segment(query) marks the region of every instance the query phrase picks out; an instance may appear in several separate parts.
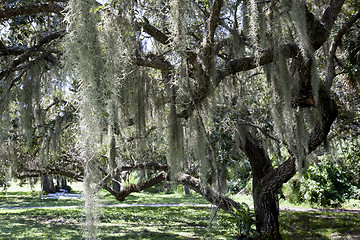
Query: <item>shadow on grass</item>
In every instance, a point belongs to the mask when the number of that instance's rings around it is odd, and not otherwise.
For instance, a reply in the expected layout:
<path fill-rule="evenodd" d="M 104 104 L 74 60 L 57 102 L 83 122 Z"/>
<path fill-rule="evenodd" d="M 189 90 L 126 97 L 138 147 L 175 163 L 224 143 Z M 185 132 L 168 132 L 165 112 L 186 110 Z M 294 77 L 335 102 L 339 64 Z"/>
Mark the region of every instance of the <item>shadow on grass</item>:
<path fill-rule="evenodd" d="M 103 208 L 100 217 L 99 233 L 101 239 L 157 239 L 161 240 L 170 239 L 201 239 L 209 234 L 207 228 L 210 210 L 207 208 L 173 207 L 160 208 L 136 207 L 134 208 Z M 5 212 L 0 212 L 0 239 L 81 239 L 83 236 L 82 224 L 84 219 L 84 215 L 81 209 L 26 209 L 24 210 L 16 210 Z"/>
<path fill-rule="evenodd" d="M 7 207 L 31 207 L 36 206 L 34 207 L 47 206 L 75 206 L 84 204 L 82 199 L 44 199 L 40 198 L 40 195 L 36 194 L 31 194 L 27 192 L 9 192 L 5 195 L 6 194 L 0 194 L 0 207 L 4 208 Z"/>
<path fill-rule="evenodd" d="M 282 230 L 282 234 L 285 239 L 351 239 L 360 239 L 360 219 L 358 213 L 342 213 L 318 211 L 316 212 L 295 212 L 285 211 L 280 213 L 280 219 Z"/>
<path fill-rule="evenodd" d="M 1 223 L 0 228 L 0 239 L 29 239 L 33 240 L 42 239 L 81 239 L 81 228 L 79 224 L 72 219 L 67 219 L 62 217 L 58 217 L 44 216 L 40 214 L 28 214 L 23 212 L 18 214 L 10 213 L 12 214 L 0 214 L 0 219 Z"/>
<path fill-rule="evenodd" d="M 163 203 L 176 204 L 209 204 L 206 200 L 202 198 L 202 196 L 196 193 L 193 193 L 189 195 L 185 195 L 176 193 L 169 194 L 161 193 L 154 193 L 154 194 L 142 192 L 140 193 L 134 193 L 128 196 L 124 202 L 120 202 L 117 200 L 110 194 L 104 191 L 100 192 L 100 200 L 101 204 L 118 204 L 122 203 L 131 204 L 159 204 Z"/>

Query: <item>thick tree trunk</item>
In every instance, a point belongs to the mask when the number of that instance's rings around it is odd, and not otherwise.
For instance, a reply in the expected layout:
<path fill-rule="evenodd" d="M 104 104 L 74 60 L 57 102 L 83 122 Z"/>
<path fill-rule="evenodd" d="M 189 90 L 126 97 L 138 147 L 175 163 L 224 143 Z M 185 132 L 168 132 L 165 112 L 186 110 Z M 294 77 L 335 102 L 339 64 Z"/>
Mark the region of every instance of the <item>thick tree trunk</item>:
<path fill-rule="evenodd" d="M 260 140 L 251 133 L 250 129 L 241 125 L 239 129 L 243 134 L 240 140 L 241 148 L 247 156 L 252 168 L 253 180 L 253 192 L 254 208 L 256 220 L 256 230 L 263 236 L 270 239 L 282 239 L 279 230 L 279 219 L 278 221 L 279 213 L 278 198 L 277 194 L 278 186 L 274 186 L 273 188 L 265 187 L 263 179 L 266 175 L 273 171 L 273 167 L 265 149 L 263 147 Z"/>
<path fill-rule="evenodd" d="M 276 191 L 269 191 L 265 192 L 260 183 L 254 183 L 255 187 L 253 194 L 254 208 L 256 220 L 256 228 L 260 233 L 260 234 L 268 239 L 281 239 L 279 228 L 279 204 L 278 197 Z"/>
<path fill-rule="evenodd" d="M 55 193 L 55 189 L 52 176 L 50 175 L 43 175 L 42 178 L 42 188 L 43 192 L 47 194 L 50 193 Z"/>
<path fill-rule="evenodd" d="M 267 153 L 262 144 L 261 140 L 249 128 L 239 125 L 239 132 L 242 132 L 240 139 L 241 148 L 247 156 L 252 168 L 253 180 L 253 196 L 257 230 L 260 234 L 268 239 L 281 239 L 279 228 L 279 212 L 277 191 L 282 187 L 282 184 L 286 182 L 294 176 L 296 172 L 296 156 L 292 156 L 277 168 L 273 168 Z M 337 107 L 335 102 L 331 99 L 330 94 L 321 83 L 319 90 L 319 99 L 318 108 L 321 115 L 318 122 L 309 133 L 308 154 L 316 149 L 326 138 L 332 124 L 336 118 L 337 114 Z"/>

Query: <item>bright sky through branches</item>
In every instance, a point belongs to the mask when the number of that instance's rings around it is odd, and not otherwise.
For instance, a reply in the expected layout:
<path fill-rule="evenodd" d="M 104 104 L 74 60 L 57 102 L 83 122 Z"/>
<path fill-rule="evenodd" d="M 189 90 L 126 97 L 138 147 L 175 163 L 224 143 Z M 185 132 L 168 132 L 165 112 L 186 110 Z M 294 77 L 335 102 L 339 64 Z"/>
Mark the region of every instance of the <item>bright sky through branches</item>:
<path fill-rule="evenodd" d="M 104 4 L 110 1 L 108 0 L 95 0 L 98 2 L 102 4 Z"/>

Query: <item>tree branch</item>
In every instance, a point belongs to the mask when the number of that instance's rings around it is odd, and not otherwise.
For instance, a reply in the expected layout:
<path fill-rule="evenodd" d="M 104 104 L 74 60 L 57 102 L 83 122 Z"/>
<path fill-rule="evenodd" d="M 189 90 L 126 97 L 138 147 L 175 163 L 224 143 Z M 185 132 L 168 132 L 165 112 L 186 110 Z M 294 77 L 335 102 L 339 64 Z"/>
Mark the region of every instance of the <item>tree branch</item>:
<path fill-rule="evenodd" d="M 44 169 L 28 169 L 24 170 L 20 173 L 17 174 L 17 178 L 20 179 L 30 178 L 43 176 L 44 175 L 50 175 L 48 174 L 55 175 L 59 175 L 67 177 L 73 179 L 77 181 L 83 181 L 83 174 L 81 173 L 74 173 L 73 171 L 65 170 L 67 169 L 57 168 L 56 167 L 50 168 L 51 167 Z"/>
<path fill-rule="evenodd" d="M 205 39 L 204 52 L 203 63 L 204 61 L 204 66 L 208 73 L 211 72 L 212 66 L 213 65 L 212 60 L 213 55 L 214 35 L 219 22 L 219 18 L 221 10 L 221 8 L 223 4 L 223 0 L 215 0 L 213 4 L 212 11 L 207 21 L 207 26 Z"/>
<path fill-rule="evenodd" d="M 230 212 L 235 208 L 235 209 L 239 209 L 240 207 L 239 203 L 219 193 L 208 186 L 202 186 L 199 179 L 197 179 L 187 174 L 178 172 L 175 176 L 175 180 L 179 183 L 192 189 L 196 192 L 200 194 L 207 200 L 225 211 Z"/>
<path fill-rule="evenodd" d="M 18 66 L 24 62 L 29 58 L 31 57 L 33 53 L 37 51 L 44 45 L 51 42 L 52 41 L 62 37 L 65 35 L 65 31 L 61 31 L 54 33 L 47 36 L 41 39 L 38 44 L 30 48 L 23 54 L 13 61 L 7 68 L 0 72 L 0 80 L 4 78 Z"/>
<path fill-rule="evenodd" d="M 1 10 L 0 11 L 0 20 L 7 19 L 8 19 L 15 16 L 26 15 L 32 15 L 40 13 L 55 13 L 61 15 L 62 15 L 63 8 L 57 4 L 53 3 L 41 3 L 43 4 L 38 4 L 28 5 L 17 7 L 6 7 Z"/>
<path fill-rule="evenodd" d="M 156 69 L 162 70 L 167 72 L 172 70 L 173 68 L 173 66 L 167 61 L 161 57 L 153 54 L 149 54 L 145 56 L 143 55 L 139 52 L 137 52 L 136 55 L 135 64 L 139 66 L 150 67 Z"/>
<path fill-rule="evenodd" d="M 337 107 L 336 103 L 331 97 L 329 92 L 322 83 L 319 90 L 319 102 L 318 106 L 320 111 L 321 116 L 319 120 L 315 125 L 311 131 L 309 135 L 308 150 L 307 154 L 309 154 L 317 148 L 326 138 L 330 130 L 331 125 L 335 120 L 338 114 Z M 296 160 L 295 156 L 292 156 L 277 168 L 267 174 L 262 180 L 263 186 L 266 191 L 275 191 L 280 188 L 282 184 L 286 182 L 293 177 L 296 172 Z"/>
<path fill-rule="evenodd" d="M 328 32 L 328 34 L 329 34 L 337 17 L 340 12 L 345 0 L 331 0 L 329 5 L 324 12 L 322 18 L 321 17 L 321 22 L 324 27 Z"/>
<path fill-rule="evenodd" d="M 20 55 L 27 51 L 29 49 L 26 47 L 3 47 L 5 48 L 0 48 L 0 56 L 19 55 Z"/>
<path fill-rule="evenodd" d="M 157 28 L 153 26 L 148 22 L 147 21 L 143 21 L 140 23 L 141 22 L 136 22 L 135 25 L 138 29 L 142 29 L 141 28 L 148 34 L 152 37 L 159 42 L 163 44 L 167 44 L 170 42 L 170 38 L 164 33 Z"/>
<path fill-rule="evenodd" d="M 153 177 L 143 182 L 136 184 L 132 184 L 128 186 L 123 190 L 119 191 L 115 191 L 109 187 L 105 184 L 104 183 L 103 188 L 109 192 L 111 194 L 119 201 L 124 201 L 126 197 L 130 194 L 134 192 L 139 192 L 143 190 L 147 189 L 161 182 L 166 179 L 167 179 L 168 175 L 166 172 L 162 171 Z"/>
<path fill-rule="evenodd" d="M 351 16 L 351 17 L 339 30 L 335 36 L 332 43 L 329 51 L 329 55 L 327 63 L 327 73 L 326 77 L 325 84 L 328 89 L 330 89 L 333 81 L 336 75 L 335 70 L 335 56 L 337 48 L 339 45 L 344 34 L 348 33 L 347 32 L 355 22 L 359 19 L 360 19 L 360 8 L 355 14 Z"/>

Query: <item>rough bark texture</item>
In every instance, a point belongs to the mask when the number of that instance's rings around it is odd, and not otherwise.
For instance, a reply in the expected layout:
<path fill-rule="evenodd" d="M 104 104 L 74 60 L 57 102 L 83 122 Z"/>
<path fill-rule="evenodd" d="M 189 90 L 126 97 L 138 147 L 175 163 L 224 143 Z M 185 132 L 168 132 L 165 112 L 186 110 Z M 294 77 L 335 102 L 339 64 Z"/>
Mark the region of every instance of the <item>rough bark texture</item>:
<path fill-rule="evenodd" d="M 256 228 L 264 236 L 275 238 L 280 238 L 278 215 L 279 216 L 277 189 L 269 189 L 265 192 L 262 180 L 273 168 L 270 160 L 260 141 L 252 136 L 251 132 L 247 129 L 242 127 L 239 131 L 244 131 L 243 135 L 246 135 L 240 139 L 240 146 L 242 150 L 246 155 L 251 165 L 253 178 L 253 190 L 254 208 L 256 220 Z"/>
<path fill-rule="evenodd" d="M 42 191 L 47 194 L 50 193 L 55 193 L 55 189 L 52 176 L 50 175 L 45 175 L 43 176 L 42 177 Z"/>
<path fill-rule="evenodd" d="M 190 175 L 183 173 L 177 173 L 175 176 L 175 180 L 179 183 L 185 186 L 187 186 L 194 190 L 196 192 L 200 194 L 207 200 L 225 211 L 229 212 L 233 211 L 234 208 L 237 209 L 240 207 L 238 203 L 231 199 L 227 197 L 222 195 L 208 186 L 202 186 L 200 182 L 200 180 L 195 178 Z"/>

